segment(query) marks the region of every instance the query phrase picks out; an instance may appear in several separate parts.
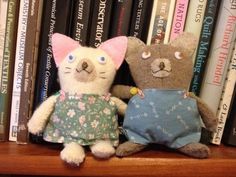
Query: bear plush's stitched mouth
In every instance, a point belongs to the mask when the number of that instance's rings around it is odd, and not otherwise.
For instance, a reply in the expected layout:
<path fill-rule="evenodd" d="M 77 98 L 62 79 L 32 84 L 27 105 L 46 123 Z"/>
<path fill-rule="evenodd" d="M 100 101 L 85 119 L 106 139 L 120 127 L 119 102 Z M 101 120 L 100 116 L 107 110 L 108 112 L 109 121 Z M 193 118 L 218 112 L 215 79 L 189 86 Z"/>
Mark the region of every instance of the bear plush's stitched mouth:
<path fill-rule="evenodd" d="M 155 71 L 151 70 L 152 71 L 152 75 L 155 77 L 162 78 L 167 77 L 171 74 L 171 70 L 162 70 L 160 69 Z"/>

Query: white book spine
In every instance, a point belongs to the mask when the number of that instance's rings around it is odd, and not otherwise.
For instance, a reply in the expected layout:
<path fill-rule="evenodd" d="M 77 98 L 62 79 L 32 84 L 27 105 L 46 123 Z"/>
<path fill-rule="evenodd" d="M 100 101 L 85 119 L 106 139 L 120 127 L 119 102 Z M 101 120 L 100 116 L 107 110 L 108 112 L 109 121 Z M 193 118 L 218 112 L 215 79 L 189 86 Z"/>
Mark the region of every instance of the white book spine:
<path fill-rule="evenodd" d="M 212 136 L 212 143 L 218 145 L 220 145 L 223 134 L 226 121 L 229 113 L 229 109 L 232 101 L 233 94 L 236 81 L 236 42 L 234 45 L 234 50 L 229 68 L 225 82 L 224 88 L 222 94 L 222 98 L 220 104 L 218 114 L 217 112 L 218 122 L 217 130 Z"/>
<path fill-rule="evenodd" d="M 236 10 L 233 5 L 233 1 L 222 1 L 219 11 L 219 15 L 216 23 L 214 35 L 212 42 L 204 77 L 200 94 L 200 96 L 209 106 L 216 115 L 218 108 L 223 88 L 229 64 L 231 58 L 234 45 L 235 36 L 236 32 L 235 33 L 236 23 Z"/>
<path fill-rule="evenodd" d="M 8 0 L 0 0 L 0 82 L 1 84 L 2 70 L 3 55 L 4 47 L 5 38 L 6 22 L 7 14 Z"/>
<path fill-rule="evenodd" d="M 29 0 L 22 0 L 20 3 L 18 23 L 17 39 L 16 46 L 15 62 L 14 73 L 13 83 L 12 98 L 11 111 L 10 122 L 10 127 L 17 127 L 18 125 L 19 110 L 20 102 L 21 85 L 23 72 L 24 59 L 25 45 L 26 34 L 27 24 L 28 14 L 29 4 Z M 9 140 L 12 141 L 16 141 L 16 137 L 11 135 L 16 135 L 10 131 L 18 129 L 16 128 L 10 128 L 9 136 Z"/>
<path fill-rule="evenodd" d="M 149 45 L 151 44 L 152 34 L 155 21 L 156 13 L 157 6 L 158 2 L 158 0 L 154 0 L 153 3 L 152 12 L 149 26 L 147 40 L 146 44 Z"/>
<path fill-rule="evenodd" d="M 195 35 L 195 36 L 198 41 L 199 42 L 201 30 L 203 22 L 205 10 L 206 8 L 207 0 L 191 0 L 189 3 L 189 5 L 186 20 L 184 31 L 187 32 L 189 32 Z M 196 56 L 196 49 L 192 57 L 194 63 Z"/>
<path fill-rule="evenodd" d="M 164 44 L 168 44 L 169 42 L 171 31 L 173 19 L 173 17 L 175 9 L 176 0 L 171 0 L 169 10 L 168 16 L 167 20 L 166 31 L 164 39 Z"/>

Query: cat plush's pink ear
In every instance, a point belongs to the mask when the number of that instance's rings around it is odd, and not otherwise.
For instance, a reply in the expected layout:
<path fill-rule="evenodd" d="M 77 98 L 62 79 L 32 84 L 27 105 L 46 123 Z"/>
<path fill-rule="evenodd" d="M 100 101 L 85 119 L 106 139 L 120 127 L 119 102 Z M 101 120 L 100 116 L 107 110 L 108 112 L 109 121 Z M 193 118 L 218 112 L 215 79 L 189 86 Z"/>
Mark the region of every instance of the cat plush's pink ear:
<path fill-rule="evenodd" d="M 58 67 L 61 62 L 68 54 L 70 52 L 79 47 L 80 47 L 79 43 L 76 41 L 65 35 L 60 34 L 58 33 L 54 33 L 52 36 L 52 47 L 54 59 L 57 66 Z"/>
<path fill-rule="evenodd" d="M 127 45 L 128 41 L 127 37 L 123 36 L 118 36 L 120 37 L 115 37 L 106 41 L 99 46 L 99 48 L 106 52 L 113 60 L 115 64 L 117 70 L 119 68 L 122 63 L 124 59 L 127 48 Z"/>

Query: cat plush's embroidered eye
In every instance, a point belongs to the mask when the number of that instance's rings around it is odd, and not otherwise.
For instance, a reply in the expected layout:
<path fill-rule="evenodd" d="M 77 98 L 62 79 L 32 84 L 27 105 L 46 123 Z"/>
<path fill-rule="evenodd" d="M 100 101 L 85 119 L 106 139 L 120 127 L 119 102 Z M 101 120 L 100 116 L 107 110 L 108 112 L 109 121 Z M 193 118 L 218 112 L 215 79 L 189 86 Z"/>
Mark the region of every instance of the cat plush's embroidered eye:
<path fill-rule="evenodd" d="M 68 62 L 70 63 L 74 62 L 74 61 L 76 58 L 74 55 L 70 54 L 69 54 L 67 58 Z"/>
<path fill-rule="evenodd" d="M 106 62 L 106 58 L 102 56 L 100 57 L 97 58 L 97 59 L 100 64 L 105 64 Z"/>
<path fill-rule="evenodd" d="M 174 55 L 175 55 L 175 58 L 181 60 L 179 59 L 183 59 L 183 54 L 181 52 L 177 51 L 176 51 Z"/>
<path fill-rule="evenodd" d="M 142 54 L 142 59 L 147 59 L 151 57 L 151 52 L 149 51 L 144 51 Z"/>

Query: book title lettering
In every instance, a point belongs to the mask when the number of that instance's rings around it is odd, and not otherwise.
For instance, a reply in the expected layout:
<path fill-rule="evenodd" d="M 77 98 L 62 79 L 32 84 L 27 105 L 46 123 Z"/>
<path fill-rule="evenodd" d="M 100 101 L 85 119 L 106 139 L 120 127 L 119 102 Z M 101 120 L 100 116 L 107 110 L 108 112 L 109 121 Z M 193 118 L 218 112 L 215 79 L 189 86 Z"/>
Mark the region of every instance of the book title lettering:
<path fill-rule="evenodd" d="M 78 6 L 77 17 L 78 21 L 77 19 L 76 27 L 75 40 L 80 41 L 78 42 L 82 42 L 81 39 L 81 31 L 83 30 L 84 26 L 83 24 L 79 22 L 79 21 L 83 19 L 84 7 L 84 0 L 79 0 Z"/>
<path fill-rule="evenodd" d="M 104 22 L 106 7 L 106 0 L 100 0 L 99 8 L 98 11 L 97 24 L 96 28 L 95 41 L 95 47 L 99 47 L 100 43 L 101 44 L 104 31 L 103 30 Z"/>

